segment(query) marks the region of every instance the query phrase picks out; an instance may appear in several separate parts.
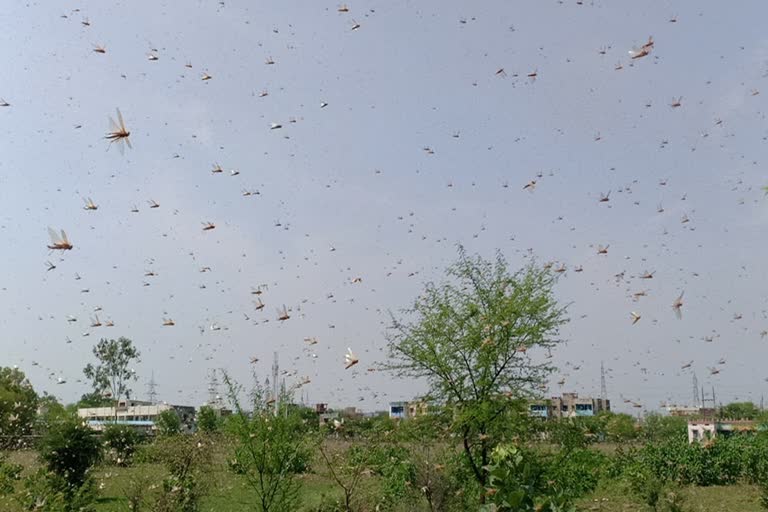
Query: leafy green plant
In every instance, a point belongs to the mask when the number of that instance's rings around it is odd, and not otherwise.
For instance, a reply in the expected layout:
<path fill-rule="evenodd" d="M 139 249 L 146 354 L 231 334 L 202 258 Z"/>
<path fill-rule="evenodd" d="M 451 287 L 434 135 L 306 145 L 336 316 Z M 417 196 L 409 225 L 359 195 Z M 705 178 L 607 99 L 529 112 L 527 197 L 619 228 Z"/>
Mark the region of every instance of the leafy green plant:
<path fill-rule="evenodd" d="M 270 400 L 265 389 L 256 382 L 251 395 L 253 411 L 250 415 L 246 414 L 239 402 L 240 389 L 225 373 L 224 380 L 229 389 L 229 396 L 234 405 L 234 413 L 227 422 L 230 433 L 236 441 L 234 456 L 230 463 L 232 469 L 245 477 L 246 482 L 257 495 L 256 509 L 262 512 L 286 512 L 296 510 L 300 503 L 299 485 L 295 475 L 307 468 L 310 456 L 309 439 L 306 433 L 306 426 L 297 410 L 289 406 L 289 396 L 283 395 Z"/>
<path fill-rule="evenodd" d="M 488 483 L 488 474 L 483 468 L 489 463 L 492 450 L 509 432 L 509 426 L 530 421 L 521 399 L 533 395 L 553 369 L 548 362 L 534 362 L 527 354 L 532 348 L 547 349 L 557 345 L 559 328 L 566 322 L 565 309 L 558 305 L 554 295 L 555 273 L 533 265 L 514 273 L 509 271 L 507 262 L 500 254 L 491 262 L 479 257 L 470 257 L 460 246 L 458 261 L 447 270 L 449 280 L 441 285 L 429 283 L 411 307 L 403 312 L 406 319 L 393 319 L 388 335 L 391 361 L 386 367 L 403 377 L 425 378 L 429 386 L 429 396 L 452 405 L 451 428 L 461 441 L 465 456 L 473 476 L 482 488 Z"/>
<path fill-rule="evenodd" d="M 19 480 L 23 467 L 20 465 L 8 462 L 6 454 L 0 453 L 0 497 L 10 495 L 14 490 L 15 482 Z"/>
<path fill-rule="evenodd" d="M 130 464 L 133 455 L 138 445 L 143 442 L 145 436 L 128 426 L 124 425 L 113 425 L 106 426 L 102 438 L 106 448 L 109 450 L 109 455 L 114 463 L 121 466 L 126 466 Z"/>
<path fill-rule="evenodd" d="M 221 422 L 219 417 L 214 409 L 209 406 L 201 406 L 196 416 L 197 428 L 202 432 L 211 433 L 219 430 Z"/>
<path fill-rule="evenodd" d="M 512 445 L 500 445 L 493 452 L 490 464 L 485 468 L 489 476 L 488 481 L 490 486 L 485 493 L 489 503 L 482 510 L 504 512 L 563 512 L 576 510 L 571 497 L 566 494 L 552 482 L 544 478 L 542 466 L 533 454 Z"/>
<path fill-rule="evenodd" d="M 159 414 L 155 425 L 157 429 L 158 434 L 162 436 L 171 436 L 179 434 L 181 431 L 181 420 L 175 410 L 171 409 L 168 409 L 163 411 Z"/>
<path fill-rule="evenodd" d="M 45 468 L 41 468 L 24 480 L 24 490 L 18 500 L 26 510 L 33 510 L 41 512 L 94 512 L 97 491 L 92 477 L 87 477 L 78 487 L 74 487 L 62 476 Z"/>
<path fill-rule="evenodd" d="M 62 478 L 71 489 L 77 489 L 85 483 L 88 473 L 101 457 L 101 444 L 91 429 L 75 418 L 70 418 L 52 426 L 42 441 L 40 449 L 40 456 L 50 471 Z"/>

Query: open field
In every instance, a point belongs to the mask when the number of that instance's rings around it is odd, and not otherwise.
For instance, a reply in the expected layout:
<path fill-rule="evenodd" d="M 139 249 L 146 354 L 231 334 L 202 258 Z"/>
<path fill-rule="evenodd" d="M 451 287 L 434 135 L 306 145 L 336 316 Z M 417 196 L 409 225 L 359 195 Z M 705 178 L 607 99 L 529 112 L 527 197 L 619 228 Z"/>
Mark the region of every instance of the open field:
<path fill-rule="evenodd" d="M 159 484 L 166 472 L 160 464 L 143 463 L 128 467 L 102 465 L 96 468 L 95 475 L 100 491 L 95 510 L 99 512 L 129 512 L 127 493 L 133 481 L 148 482 L 150 486 Z M 736 484 L 727 486 L 689 486 L 681 488 L 685 512 L 719 512 L 724 511 L 757 512 L 763 510 L 759 504 L 759 489 L 754 485 Z M 211 487 L 206 497 L 202 499 L 200 510 L 210 512 L 234 512 L 255 510 L 256 496 L 243 477 L 235 474 L 226 468 L 223 451 L 217 454 L 217 461 L 210 478 Z M 652 510 L 629 491 L 626 485 L 618 481 L 602 481 L 595 491 L 576 501 L 578 511 L 618 512 L 634 511 L 641 512 Z M 305 512 L 321 510 L 321 504 L 342 500 L 342 494 L 337 486 L 327 477 L 311 471 L 300 476 L 302 503 L 300 510 Z M 10 461 L 24 465 L 24 475 L 29 474 L 40 466 L 34 451 L 8 452 Z M 400 511 L 427 511 L 426 501 L 416 500 L 391 510 Z M 12 499 L 4 498 L 0 500 L 0 509 L 4 512 L 20 512 L 24 509 Z M 372 476 L 363 482 L 363 487 L 374 488 L 377 477 Z M 607 452 L 614 452 L 615 445 L 595 446 Z M 368 510 L 362 505 L 358 510 Z M 20 485 L 18 490 L 24 492 Z"/>

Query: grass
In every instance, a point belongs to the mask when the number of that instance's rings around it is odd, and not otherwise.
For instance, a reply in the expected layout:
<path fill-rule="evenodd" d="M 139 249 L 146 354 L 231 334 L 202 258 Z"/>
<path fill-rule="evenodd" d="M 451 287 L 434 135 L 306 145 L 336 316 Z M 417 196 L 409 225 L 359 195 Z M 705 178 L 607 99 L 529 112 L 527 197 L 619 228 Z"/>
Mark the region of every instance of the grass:
<path fill-rule="evenodd" d="M 763 511 L 759 504 L 759 489 L 753 485 L 740 484 L 729 486 L 692 487 L 684 487 L 680 491 L 684 499 L 684 511 L 689 512 L 720 512 L 727 511 L 750 512 L 759 512 Z M 593 493 L 577 502 L 578 509 L 582 511 L 617 512 L 647 512 L 652 510 L 629 493 L 623 486 L 613 482 L 602 485 Z M 659 506 L 659 510 L 666 510 L 663 506 Z"/>

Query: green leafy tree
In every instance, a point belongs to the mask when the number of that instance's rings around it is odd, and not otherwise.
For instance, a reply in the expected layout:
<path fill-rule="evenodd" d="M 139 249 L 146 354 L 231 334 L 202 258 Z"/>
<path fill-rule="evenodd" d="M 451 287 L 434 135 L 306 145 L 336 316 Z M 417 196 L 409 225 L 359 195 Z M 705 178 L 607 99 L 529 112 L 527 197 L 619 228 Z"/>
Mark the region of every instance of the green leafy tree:
<path fill-rule="evenodd" d="M 77 403 L 77 408 L 84 408 L 107 407 L 113 405 L 113 401 L 109 397 L 105 397 L 102 393 L 94 391 L 87 393 L 82 395 L 80 399 Z"/>
<path fill-rule="evenodd" d="M 720 408 L 719 415 L 720 418 L 741 420 L 742 419 L 750 420 L 758 417 L 761 411 L 759 409 L 753 402 L 733 402 Z"/>
<path fill-rule="evenodd" d="M 515 421 L 528 417 L 521 399 L 535 395 L 553 369 L 546 358 L 531 358 L 531 353 L 554 347 L 558 342 L 559 327 L 566 322 L 564 308 L 558 306 L 553 293 L 554 274 L 533 264 L 512 274 L 500 253 L 494 262 L 468 256 L 460 247 L 458 262 L 448 269 L 449 282 L 439 285 L 429 283 L 410 309 L 404 310 L 408 320 L 393 319 L 389 334 L 391 362 L 386 366 L 404 377 L 424 378 L 429 385 L 431 397 L 447 404 L 454 412 L 452 427 L 462 441 L 465 457 L 477 482 L 485 488 L 489 474 L 482 468 L 489 463 L 492 449 Z M 516 400 L 516 407 L 511 407 L 510 397 Z"/>
<path fill-rule="evenodd" d="M 197 413 L 196 421 L 197 423 L 197 428 L 202 432 L 210 433 L 218 431 L 221 425 L 221 420 L 219 416 L 213 408 L 209 406 L 202 406 Z"/>
<path fill-rule="evenodd" d="M 251 395 L 253 412 L 249 415 L 244 411 L 239 402 L 240 389 L 225 373 L 224 380 L 229 389 L 229 396 L 234 405 L 234 414 L 229 418 L 228 426 L 236 441 L 235 457 L 230 466 L 236 472 L 243 475 L 257 497 L 256 509 L 261 512 L 285 512 L 297 510 L 300 504 L 299 483 L 296 478 L 297 474 L 307 469 L 310 453 L 309 446 L 310 440 L 298 409 L 287 406 L 291 397 L 286 393 L 272 399 L 268 397 L 267 390 L 257 383 Z"/>
<path fill-rule="evenodd" d="M 181 420 L 176 412 L 177 411 L 170 409 L 162 411 L 159 415 L 155 425 L 158 433 L 163 436 L 172 436 L 181 433 Z"/>
<path fill-rule="evenodd" d="M 95 365 L 89 363 L 83 370 L 85 376 L 91 380 L 94 392 L 103 396 L 109 396 L 116 404 L 123 396 L 130 397 L 130 380 L 137 380 L 137 375 L 130 367 L 131 363 L 139 359 L 140 353 L 134 346 L 132 340 L 121 336 L 118 340 L 102 338 L 93 349 L 93 354 L 99 362 Z"/>
<path fill-rule="evenodd" d="M 31 434 L 34 426 L 37 412 L 38 397 L 31 385 L 22 371 L 14 368 L 2 367 L 0 371 L 0 449 L 9 448 L 18 448 L 24 446 L 24 436 Z"/>

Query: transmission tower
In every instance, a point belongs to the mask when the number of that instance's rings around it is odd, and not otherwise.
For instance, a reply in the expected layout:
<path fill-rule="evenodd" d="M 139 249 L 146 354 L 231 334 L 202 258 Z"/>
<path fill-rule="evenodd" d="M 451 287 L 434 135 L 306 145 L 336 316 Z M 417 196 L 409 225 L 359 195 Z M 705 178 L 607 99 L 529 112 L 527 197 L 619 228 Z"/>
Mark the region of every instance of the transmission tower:
<path fill-rule="evenodd" d="M 278 389 L 279 383 L 278 381 L 279 369 L 278 352 L 275 350 L 272 368 L 272 398 L 275 402 L 275 415 L 279 414 L 278 413 L 279 405 L 280 401 L 278 393 Z"/>
<path fill-rule="evenodd" d="M 211 373 L 209 378 L 208 387 L 209 396 L 208 401 L 209 405 L 214 406 L 220 405 L 221 399 L 219 392 L 219 382 L 215 370 L 211 370 Z"/>
<path fill-rule="evenodd" d="M 154 376 L 154 370 L 151 375 L 151 379 L 147 384 L 147 392 L 149 401 L 153 404 L 157 402 L 157 385 Z"/>
<path fill-rule="evenodd" d="M 600 397 L 604 404 L 606 403 L 607 399 L 607 387 L 606 382 L 604 365 L 602 361 L 601 362 L 601 386 Z"/>
<path fill-rule="evenodd" d="M 696 374 L 694 372 L 692 380 L 693 388 L 693 407 L 700 407 L 701 403 L 699 392 L 698 382 Z"/>

